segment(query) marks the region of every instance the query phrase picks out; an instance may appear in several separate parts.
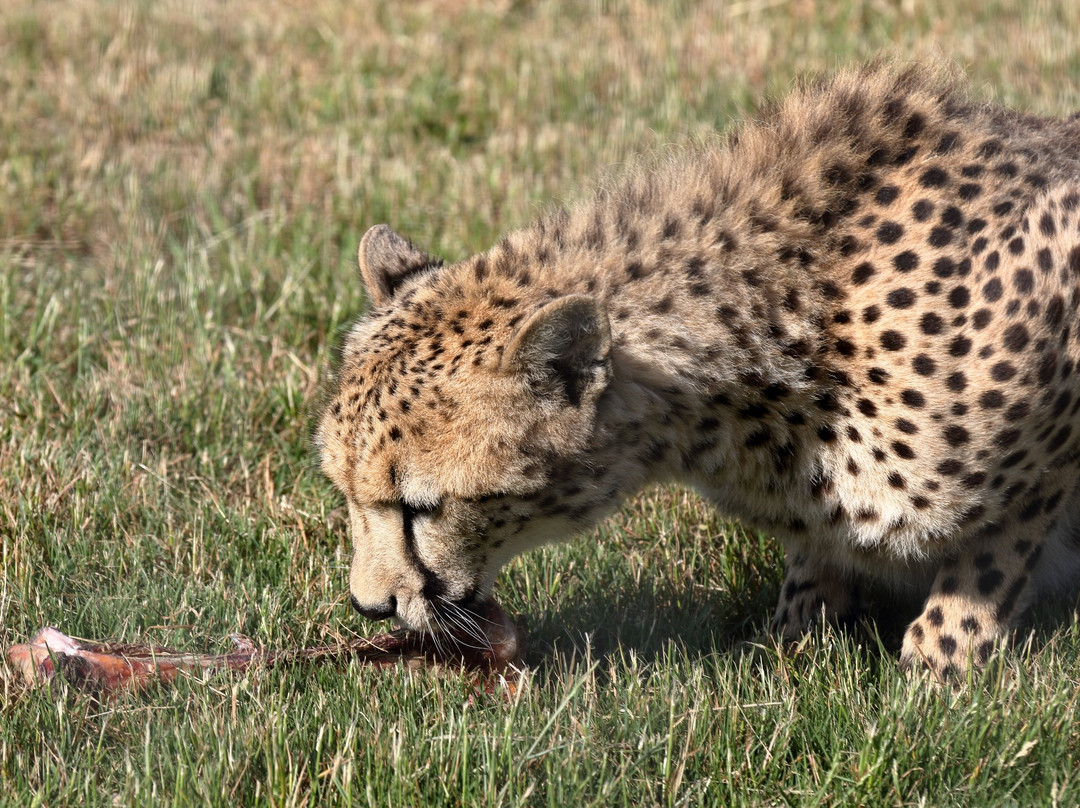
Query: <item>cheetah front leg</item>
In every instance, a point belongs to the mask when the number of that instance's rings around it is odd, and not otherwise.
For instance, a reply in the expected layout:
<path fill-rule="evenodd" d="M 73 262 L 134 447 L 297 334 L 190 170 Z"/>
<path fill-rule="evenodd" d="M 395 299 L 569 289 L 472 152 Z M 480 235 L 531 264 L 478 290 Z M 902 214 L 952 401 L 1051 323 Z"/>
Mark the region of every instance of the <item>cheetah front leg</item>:
<path fill-rule="evenodd" d="M 940 681 L 955 680 L 971 666 L 984 664 L 992 651 L 1007 636 L 1015 618 L 1027 605 L 1032 594 L 1031 577 L 1041 555 L 1046 526 L 1040 523 L 1038 527 L 1013 525 L 1011 530 L 997 525 L 986 526 L 967 551 L 943 563 L 939 569 L 923 612 L 906 630 L 900 662 L 906 668 L 926 668 Z"/>
<path fill-rule="evenodd" d="M 823 620 L 830 623 L 846 622 L 861 610 L 862 606 L 857 584 L 852 575 L 833 565 L 820 561 L 800 552 L 789 549 L 787 555 L 787 566 L 777 607 L 772 622 L 772 630 L 786 641 L 798 641 L 814 624 Z"/>

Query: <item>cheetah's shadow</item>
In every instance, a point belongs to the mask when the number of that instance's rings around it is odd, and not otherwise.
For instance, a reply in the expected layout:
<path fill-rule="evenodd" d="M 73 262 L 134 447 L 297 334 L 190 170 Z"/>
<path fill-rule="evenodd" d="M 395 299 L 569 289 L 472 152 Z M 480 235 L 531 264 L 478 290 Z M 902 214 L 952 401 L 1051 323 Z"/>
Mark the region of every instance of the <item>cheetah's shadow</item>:
<path fill-rule="evenodd" d="M 761 648 L 780 649 L 768 628 L 779 586 L 768 584 L 755 591 L 707 594 L 687 588 L 642 586 L 595 593 L 555 612 L 524 614 L 527 636 L 526 662 L 532 670 L 554 672 L 561 659 L 586 657 L 600 661 L 630 652 L 642 663 L 661 663 L 675 653 L 692 662 L 706 657 L 758 653 Z M 906 626 L 921 612 L 922 600 L 875 592 L 867 597 L 867 609 L 855 618 L 832 628 L 875 663 L 896 666 Z M 1063 595 L 1038 603 L 1020 619 L 1012 640 L 1016 645 L 1027 643 L 1034 652 L 1049 644 L 1063 627 L 1071 625 L 1080 633 L 1080 595 Z"/>

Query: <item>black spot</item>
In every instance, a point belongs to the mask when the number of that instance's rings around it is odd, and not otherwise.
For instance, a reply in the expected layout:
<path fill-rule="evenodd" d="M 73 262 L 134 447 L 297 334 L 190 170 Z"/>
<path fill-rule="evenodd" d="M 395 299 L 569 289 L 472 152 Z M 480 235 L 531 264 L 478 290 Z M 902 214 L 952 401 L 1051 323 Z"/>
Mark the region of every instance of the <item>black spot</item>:
<path fill-rule="evenodd" d="M 970 441 L 970 435 L 967 429 L 957 424 L 949 424 L 943 431 L 943 435 L 946 441 L 952 446 L 960 446 Z"/>
<path fill-rule="evenodd" d="M 1053 267 L 1052 256 L 1049 248 L 1041 248 L 1037 254 L 1037 264 L 1039 268 L 1044 274 L 1050 272 Z"/>
<path fill-rule="evenodd" d="M 922 199 L 915 202 L 912 208 L 912 213 L 916 221 L 921 222 L 928 220 L 933 213 L 934 209 L 934 205 L 930 200 Z"/>
<path fill-rule="evenodd" d="M 943 154 L 947 154 L 953 151 L 962 142 L 958 132 L 946 132 L 941 138 L 938 144 L 937 149 L 938 153 Z"/>
<path fill-rule="evenodd" d="M 909 308 L 914 304 L 916 297 L 915 293 L 911 289 L 905 288 L 893 289 L 887 294 L 886 301 L 890 307 L 901 309 L 905 309 Z"/>
<path fill-rule="evenodd" d="M 1030 413 L 1030 404 L 1026 401 L 1018 401 L 1009 407 L 1004 414 L 1005 419 L 1010 422 L 1024 419 Z"/>
<path fill-rule="evenodd" d="M 922 317 L 920 321 L 920 327 L 923 333 L 927 335 L 936 335 L 942 332 L 944 324 L 943 320 L 938 314 L 931 312 L 927 312 Z"/>
<path fill-rule="evenodd" d="M 880 188 L 875 195 L 875 201 L 880 205 L 887 206 L 893 203 L 896 199 L 899 193 L 898 187 L 894 185 L 885 185 Z"/>
<path fill-rule="evenodd" d="M 925 396 L 920 391 L 912 389 L 904 389 L 900 395 L 901 401 L 907 406 L 914 409 L 922 409 L 925 405 Z"/>
<path fill-rule="evenodd" d="M 837 438 L 835 430 L 830 425 L 823 425 L 817 429 L 817 435 L 823 442 L 830 443 L 834 442 Z"/>
<path fill-rule="evenodd" d="M 901 166 L 905 165 L 911 161 L 919 151 L 919 146 L 912 146 L 896 155 L 892 163 L 897 166 Z"/>
<path fill-rule="evenodd" d="M 884 368 L 874 367 L 869 369 L 867 375 L 870 381 L 879 385 L 884 385 L 889 377 L 889 374 Z"/>
<path fill-rule="evenodd" d="M 951 458 L 939 463 L 936 467 L 936 472 L 942 476 L 952 476 L 960 472 L 963 468 L 962 463 L 958 460 Z"/>
<path fill-rule="evenodd" d="M 970 301 L 970 292 L 966 286 L 956 286 L 949 294 L 948 299 L 951 306 L 959 309 L 967 306 Z"/>
<path fill-rule="evenodd" d="M 986 476 L 984 472 L 973 472 L 963 477 L 961 482 L 964 487 L 968 489 L 973 489 L 981 485 L 985 482 Z"/>
<path fill-rule="evenodd" d="M 1035 518 L 1042 510 L 1043 502 L 1041 498 L 1034 498 L 1026 503 L 1017 516 L 1021 522 L 1028 522 Z"/>
<path fill-rule="evenodd" d="M 992 593 L 1000 587 L 1004 580 L 1004 575 L 1000 570 L 994 569 L 990 569 L 979 576 L 977 580 L 977 585 L 981 594 L 988 595 Z"/>
<path fill-rule="evenodd" d="M 1003 343 L 1008 350 L 1014 353 L 1018 353 L 1022 351 L 1029 342 L 1029 335 L 1025 326 L 1020 323 L 1016 323 L 1007 328 L 1004 335 Z"/>
<path fill-rule="evenodd" d="M 895 425 L 898 430 L 906 434 L 914 434 L 918 432 L 918 428 L 916 424 L 909 420 L 904 418 L 896 418 Z"/>
<path fill-rule="evenodd" d="M 962 336 L 956 336 L 951 342 L 949 348 L 950 355 L 956 357 L 960 357 L 965 355 L 970 352 L 972 342 L 969 338 Z"/>
<path fill-rule="evenodd" d="M 941 256 L 934 262 L 933 271 L 936 276 L 942 278 L 948 278 L 954 274 L 956 266 L 954 260 L 947 256 Z"/>
<path fill-rule="evenodd" d="M 875 323 L 880 317 L 880 308 L 876 305 L 871 305 L 864 308 L 863 317 L 863 321 L 867 323 Z"/>
<path fill-rule="evenodd" d="M 837 299 L 843 296 L 843 293 L 839 287 L 834 283 L 830 281 L 825 281 L 818 284 L 818 288 L 827 299 Z"/>
<path fill-rule="evenodd" d="M 881 333 L 880 338 L 880 343 L 883 348 L 890 351 L 897 351 L 904 348 L 907 341 L 905 336 L 898 331 L 889 329 Z"/>
<path fill-rule="evenodd" d="M 953 205 L 949 205 L 942 213 L 940 218 L 943 225 L 952 228 L 958 228 L 962 226 L 964 219 L 963 215 L 959 208 Z"/>
<path fill-rule="evenodd" d="M 876 417 L 878 410 L 877 405 L 872 401 L 866 398 L 862 398 L 857 404 L 857 407 L 861 413 L 869 417 Z"/>
<path fill-rule="evenodd" d="M 925 354 L 920 354 L 913 359 L 912 365 L 918 375 L 929 376 L 934 374 L 936 368 L 936 364 L 932 358 Z"/>
<path fill-rule="evenodd" d="M 908 444 L 898 441 L 896 441 L 891 444 L 892 451 L 899 457 L 903 459 L 914 459 L 916 455 L 913 449 Z"/>
<path fill-rule="evenodd" d="M 656 314 L 665 314 L 670 312 L 673 307 L 673 300 L 671 295 L 666 295 L 658 301 L 652 303 L 649 307 L 652 312 Z"/>
<path fill-rule="evenodd" d="M 871 277 L 875 274 L 875 270 L 872 264 L 868 262 L 863 262 L 854 268 L 852 275 L 852 282 L 856 285 L 862 285 Z"/>
<path fill-rule="evenodd" d="M 1003 469 L 1011 468 L 1017 465 L 1025 459 L 1027 455 L 1027 451 L 1018 451 L 1010 454 L 1001 462 L 1000 467 Z"/>
<path fill-rule="evenodd" d="M 787 396 L 790 392 L 790 388 L 786 384 L 779 382 L 774 382 L 766 386 L 763 391 L 764 398 L 771 400 L 777 400 Z"/>
<path fill-rule="evenodd" d="M 942 226 L 936 226 L 931 231 L 928 242 L 933 248 L 941 248 L 950 244 L 953 239 L 953 232 L 950 228 Z"/>
<path fill-rule="evenodd" d="M 894 471 L 889 473 L 887 479 L 890 486 L 897 489 L 904 489 L 906 486 L 906 482 L 903 476 L 898 472 Z"/>
<path fill-rule="evenodd" d="M 1011 161 L 1006 162 L 998 165 L 994 168 L 994 172 L 1002 176 L 1011 178 L 1017 176 L 1018 172 L 1018 169 L 1015 163 Z"/>
<path fill-rule="evenodd" d="M 904 229 L 898 222 L 886 221 L 879 226 L 876 232 L 876 236 L 879 242 L 886 244 L 895 244 L 903 235 Z"/>
<path fill-rule="evenodd" d="M 999 621 L 1003 621 L 1008 618 L 1011 614 L 1021 593 L 1027 585 L 1028 579 L 1026 575 L 1022 575 L 1013 582 L 1007 591 L 1003 599 L 998 605 L 995 616 Z"/>
<path fill-rule="evenodd" d="M 995 302 L 1001 298 L 1003 293 L 1003 286 L 1001 282 L 998 278 L 993 278 L 984 285 L 982 292 L 984 299 L 991 303 Z"/>
<path fill-rule="evenodd" d="M 746 419 L 759 419 L 768 415 L 769 411 L 767 407 L 759 402 L 754 402 L 743 408 L 739 413 L 739 417 Z"/>
<path fill-rule="evenodd" d="M 1002 448 L 1007 448 L 1015 444 L 1021 435 L 1021 431 L 1017 429 L 1007 429 L 997 433 L 994 437 L 994 441 L 996 445 Z"/>
<path fill-rule="evenodd" d="M 948 377 L 946 381 L 947 387 L 954 392 L 962 392 L 967 386 L 967 380 L 965 374 L 961 372 L 955 372 Z"/>
<path fill-rule="evenodd" d="M 962 183 L 957 190 L 957 195 L 961 200 L 968 201 L 974 198 L 980 194 L 982 190 L 982 186 L 977 183 Z"/>
<path fill-rule="evenodd" d="M 848 234 L 842 238 L 838 246 L 839 251 L 841 255 L 846 256 L 854 255 L 864 250 L 862 243 L 852 235 Z"/>
<path fill-rule="evenodd" d="M 1006 361 L 1002 361 L 997 363 L 991 367 L 990 373 L 992 378 L 996 381 L 1002 382 L 1007 381 L 1014 377 L 1016 373 L 1015 367 L 1010 363 Z"/>
<path fill-rule="evenodd" d="M 757 448 L 769 442 L 771 438 L 771 434 L 768 429 L 763 427 L 751 433 L 746 439 L 744 444 L 746 448 Z"/>
<path fill-rule="evenodd" d="M 787 290 L 783 301 L 783 305 L 786 310 L 793 312 L 798 312 L 801 306 L 800 295 L 797 289 L 792 288 Z"/>
<path fill-rule="evenodd" d="M 850 340 L 844 339 L 838 339 L 835 345 L 837 352 L 846 357 L 852 357 L 856 351 L 856 346 Z"/>
<path fill-rule="evenodd" d="M 939 649 L 948 657 L 952 657 L 956 653 L 957 647 L 957 641 L 950 635 L 941 635 L 938 640 Z"/>
<path fill-rule="evenodd" d="M 1046 513 L 1052 513 L 1055 511 L 1063 496 L 1063 491 L 1059 491 L 1047 498 L 1044 509 Z"/>
<path fill-rule="evenodd" d="M 949 175 L 943 169 L 936 167 L 931 167 L 924 170 L 919 178 L 919 183 L 925 187 L 940 187 L 946 184 Z"/>
<path fill-rule="evenodd" d="M 899 253 L 893 257 L 893 262 L 894 268 L 900 272 L 907 272 L 911 271 L 917 267 L 919 263 L 919 256 L 914 252 L 909 250 Z"/>

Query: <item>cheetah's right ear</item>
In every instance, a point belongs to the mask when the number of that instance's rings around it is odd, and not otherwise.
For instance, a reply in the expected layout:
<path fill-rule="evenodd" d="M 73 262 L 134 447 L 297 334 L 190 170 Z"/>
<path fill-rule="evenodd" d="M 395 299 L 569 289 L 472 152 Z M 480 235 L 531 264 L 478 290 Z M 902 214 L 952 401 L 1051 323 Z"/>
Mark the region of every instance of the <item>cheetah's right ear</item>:
<path fill-rule="evenodd" d="M 546 399 L 561 395 L 574 407 L 592 399 L 607 385 L 610 373 L 610 327 L 606 312 L 599 302 L 585 295 L 570 295 L 550 302 L 530 316 L 514 335 L 504 352 L 501 364 L 504 370 L 525 376 L 540 396 Z"/>
<path fill-rule="evenodd" d="M 380 224 L 369 229 L 361 240 L 358 250 L 359 270 L 369 298 L 374 306 L 383 306 L 391 300 L 399 286 L 412 275 L 442 266 L 442 261 L 429 255 L 416 247 L 385 224 Z"/>

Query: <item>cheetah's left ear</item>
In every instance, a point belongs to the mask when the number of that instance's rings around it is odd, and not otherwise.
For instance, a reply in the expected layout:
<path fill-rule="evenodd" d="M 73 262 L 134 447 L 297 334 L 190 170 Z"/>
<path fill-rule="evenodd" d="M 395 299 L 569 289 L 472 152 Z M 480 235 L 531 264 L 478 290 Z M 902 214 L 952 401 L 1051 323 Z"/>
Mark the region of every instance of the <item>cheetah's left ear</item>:
<path fill-rule="evenodd" d="M 362 238 L 358 251 L 359 270 L 369 298 L 375 306 L 383 306 L 392 299 L 398 287 L 409 277 L 417 273 L 442 266 L 442 261 L 420 250 L 384 223 L 370 228 Z"/>
<path fill-rule="evenodd" d="M 552 301 L 530 316 L 513 336 L 503 355 L 502 368 L 507 371 L 524 375 L 541 396 L 563 395 L 571 406 L 580 406 L 582 402 L 594 398 L 606 385 L 609 378 L 610 328 L 606 312 L 596 300 L 584 295 L 572 295 Z"/>

